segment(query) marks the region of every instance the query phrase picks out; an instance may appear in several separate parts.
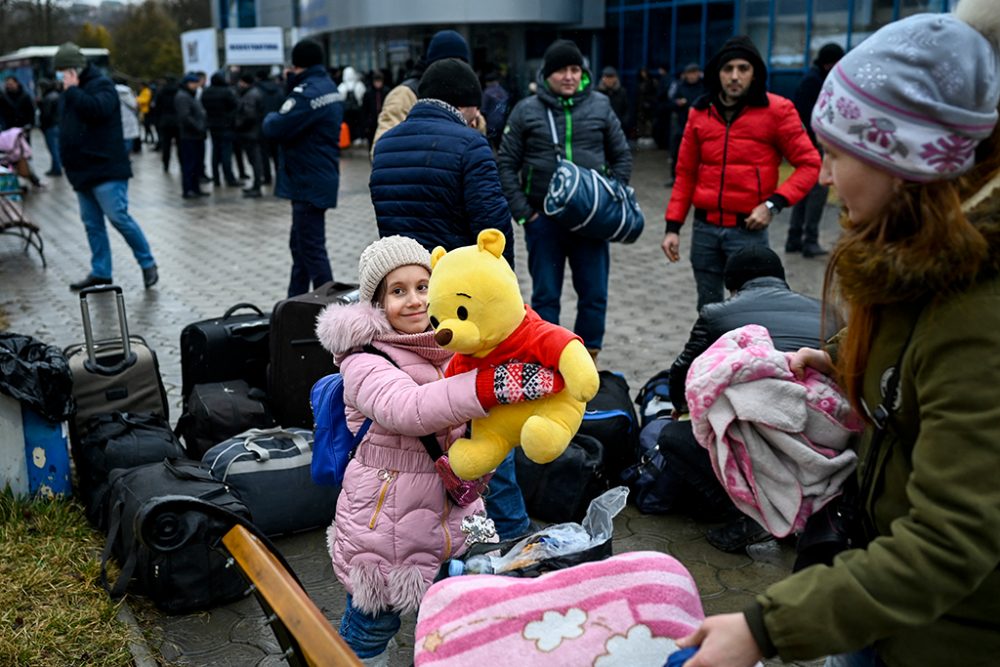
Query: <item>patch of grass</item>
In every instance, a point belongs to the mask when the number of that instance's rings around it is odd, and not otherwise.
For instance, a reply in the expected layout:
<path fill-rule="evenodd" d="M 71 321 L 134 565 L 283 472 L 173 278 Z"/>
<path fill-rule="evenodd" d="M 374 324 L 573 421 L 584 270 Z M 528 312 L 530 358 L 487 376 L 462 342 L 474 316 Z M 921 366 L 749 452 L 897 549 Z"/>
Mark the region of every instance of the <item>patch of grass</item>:
<path fill-rule="evenodd" d="M 102 545 L 101 536 L 90 528 L 79 505 L 65 499 L 29 501 L 15 498 L 6 490 L 0 493 L 0 583 L 0 665 L 65 666 L 69 665 L 122 666 L 131 664 L 127 627 L 116 618 L 118 606 L 99 585 L 99 556 Z"/>

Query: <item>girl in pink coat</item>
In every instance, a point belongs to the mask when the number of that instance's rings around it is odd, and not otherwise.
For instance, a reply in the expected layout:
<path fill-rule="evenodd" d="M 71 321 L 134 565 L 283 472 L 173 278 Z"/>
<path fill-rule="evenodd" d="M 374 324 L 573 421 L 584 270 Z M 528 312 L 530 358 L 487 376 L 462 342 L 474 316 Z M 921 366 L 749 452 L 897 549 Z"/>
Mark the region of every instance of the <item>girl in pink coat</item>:
<path fill-rule="evenodd" d="M 415 612 L 442 562 L 463 552 L 466 546 L 461 526 L 463 518 L 485 510 L 481 499 L 463 508 L 452 502 L 419 436 L 434 434 L 443 450 L 464 433 L 466 421 L 482 417 L 506 395 L 521 396 L 521 387 L 509 392 L 490 370 L 442 378 L 452 354 L 436 345 L 427 313 L 427 287 L 430 276 L 430 255 L 418 242 L 398 235 L 378 240 L 363 251 L 359 263 L 360 303 L 328 306 L 318 318 L 317 333 L 325 348 L 332 352 L 343 376 L 347 419 L 352 430 L 356 432 L 367 416 L 373 422 L 347 467 L 334 521 L 327 534 L 335 574 L 348 591 L 347 607 L 340 626 L 340 634 L 366 665 L 386 665 L 388 642 L 400 628 L 400 613 Z M 543 394 L 554 390 L 554 373 L 544 370 Z M 362 351 L 369 344 L 388 357 Z M 517 372 L 502 374 L 504 378 L 521 376 Z"/>

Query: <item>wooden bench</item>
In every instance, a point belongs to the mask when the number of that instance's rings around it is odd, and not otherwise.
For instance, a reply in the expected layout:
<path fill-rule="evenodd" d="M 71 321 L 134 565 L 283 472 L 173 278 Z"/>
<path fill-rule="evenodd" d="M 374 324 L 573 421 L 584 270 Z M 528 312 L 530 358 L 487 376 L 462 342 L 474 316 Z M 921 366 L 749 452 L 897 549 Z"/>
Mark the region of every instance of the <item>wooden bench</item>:
<path fill-rule="evenodd" d="M 44 268 L 47 268 L 44 252 L 44 244 L 39 227 L 24 216 L 23 209 L 20 203 L 14 200 L 13 196 L 23 194 L 18 190 L 1 190 L 0 195 L 0 235 L 7 235 L 16 236 L 24 242 L 24 253 L 28 254 L 29 248 L 33 247 L 38 253 Z"/>

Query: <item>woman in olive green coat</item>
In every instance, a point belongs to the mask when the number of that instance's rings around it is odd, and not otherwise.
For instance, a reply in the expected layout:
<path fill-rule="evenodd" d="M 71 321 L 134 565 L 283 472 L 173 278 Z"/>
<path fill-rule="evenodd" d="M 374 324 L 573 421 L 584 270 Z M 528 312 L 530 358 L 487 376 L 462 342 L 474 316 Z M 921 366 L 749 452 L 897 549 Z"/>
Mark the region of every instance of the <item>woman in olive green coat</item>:
<path fill-rule="evenodd" d="M 860 513 L 867 525 L 867 546 L 842 552 L 831 565 L 813 565 L 770 587 L 741 613 L 710 617 L 696 633 L 678 642 L 682 646 L 701 645 L 688 666 L 748 666 L 764 656 L 795 660 L 828 656 L 827 666 L 1000 665 L 1000 288 L 1000 131 L 996 130 L 1000 95 L 1000 14 L 991 0 L 962 0 L 954 14 L 921 14 L 887 25 L 842 59 L 827 79 L 813 114 L 812 126 L 825 150 L 820 183 L 835 185 L 845 208 L 844 231 L 828 266 L 827 297 L 838 297 L 847 310 L 848 328 L 827 351 L 802 349 L 794 358 L 793 369 L 809 365 L 834 374 L 870 425 L 859 447 Z M 881 444 L 872 447 L 882 404 L 890 414 Z M 898 364 L 898 390 L 893 401 L 890 377 Z"/>

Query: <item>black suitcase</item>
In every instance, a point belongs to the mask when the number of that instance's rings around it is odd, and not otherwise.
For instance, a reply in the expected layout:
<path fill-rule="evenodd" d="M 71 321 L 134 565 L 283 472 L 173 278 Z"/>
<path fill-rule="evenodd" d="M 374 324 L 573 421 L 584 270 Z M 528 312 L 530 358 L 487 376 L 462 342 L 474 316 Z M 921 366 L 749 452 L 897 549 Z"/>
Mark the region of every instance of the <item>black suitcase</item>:
<path fill-rule="evenodd" d="M 85 433 L 82 429 L 89 418 L 97 414 L 115 412 L 154 413 L 166 420 L 169 416 L 167 397 L 160 373 L 156 354 L 141 337 L 129 335 L 122 289 L 115 285 L 89 287 L 80 292 L 82 318 L 85 342 L 67 347 L 64 352 L 69 361 L 73 382 L 73 395 L 78 406 L 73 425 L 73 442 Z M 95 341 L 91 321 L 89 299 L 91 295 L 109 292 L 114 294 L 120 335 L 116 338 Z"/>
<path fill-rule="evenodd" d="M 274 307 L 271 320 L 270 361 L 268 372 L 268 395 L 273 416 L 280 426 L 312 429 L 313 421 L 309 398 L 311 388 L 320 378 L 337 371 L 331 355 L 320 344 L 315 334 L 316 320 L 323 308 L 332 303 L 352 303 L 358 301 L 358 285 L 330 282 L 308 293 L 278 302 Z"/>
<path fill-rule="evenodd" d="M 328 527 L 333 519 L 340 488 L 315 485 L 311 476 L 313 433 L 309 430 L 294 428 L 289 429 L 275 428 L 247 431 L 217 445 L 206 452 L 202 461 L 215 478 L 234 490 L 250 510 L 254 525 L 267 536 Z"/>
<path fill-rule="evenodd" d="M 250 387 L 245 380 L 232 380 L 195 385 L 185 403 L 185 411 L 178 420 L 176 432 L 184 441 L 188 457 L 199 461 L 207 450 L 247 429 L 271 427 L 274 422 L 266 404 L 263 390 Z"/>
<path fill-rule="evenodd" d="M 162 538 L 171 542 L 170 549 L 154 553 L 138 537 L 143 511 L 157 499 L 170 496 L 187 496 L 207 501 L 232 512 L 247 520 L 251 519 L 248 509 L 224 484 L 216 480 L 196 461 L 168 460 L 131 469 L 119 469 L 111 472 L 107 523 L 109 530 L 101 560 L 100 581 L 113 597 L 120 597 L 126 590 L 148 596 L 159 609 L 172 613 L 183 613 L 208 608 L 243 597 L 249 591 L 237 568 L 227 566 L 228 556 L 218 544 L 230 525 L 216 517 L 197 511 L 156 517 L 157 526 L 150 527 Z M 107 561 L 113 555 L 121 566 L 121 574 L 112 587 L 107 580 Z"/>
<path fill-rule="evenodd" d="M 228 309 L 221 317 L 196 322 L 183 327 L 180 342 L 182 381 L 182 397 L 186 401 L 194 385 L 240 379 L 244 380 L 252 387 L 266 389 L 266 372 L 269 354 L 270 315 L 264 313 L 253 304 L 239 303 Z M 253 312 L 237 314 L 241 310 L 247 309 Z"/>

